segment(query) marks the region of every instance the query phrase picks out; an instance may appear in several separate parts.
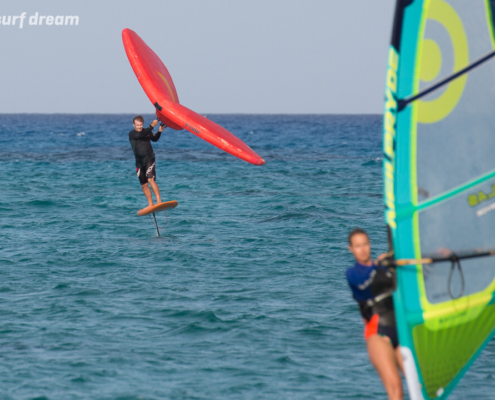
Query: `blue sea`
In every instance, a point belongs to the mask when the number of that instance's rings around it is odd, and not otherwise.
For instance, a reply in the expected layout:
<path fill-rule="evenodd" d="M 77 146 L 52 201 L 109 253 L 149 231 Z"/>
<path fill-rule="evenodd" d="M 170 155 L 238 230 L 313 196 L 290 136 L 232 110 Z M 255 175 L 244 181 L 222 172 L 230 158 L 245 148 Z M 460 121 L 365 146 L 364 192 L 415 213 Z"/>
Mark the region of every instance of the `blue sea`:
<path fill-rule="evenodd" d="M 0 115 L 0 166 L 3 179 L 0 192 L 0 400 L 70 399 L 134 400 L 169 399 L 386 399 L 385 392 L 367 356 L 361 318 L 345 281 L 345 270 L 353 261 L 346 248 L 347 233 L 357 225 L 370 231 L 375 255 L 387 250 L 382 197 L 381 117 L 377 115 L 207 115 L 242 139 L 267 161 L 265 166 L 253 166 L 224 153 L 186 131 L 166 130 L 154 147 L 157 161 L 157 180 L 164 200 L 177 200 L 180 206 L 156 217 L 161 228 L 161 238 L 149 218 L 136 216 L 136 212 L 147 204 L 137 178 L 127 132 L 132 129 L 132 115 L 5 115 Z M 495 345 L 491 342 L 450 398 L 492 399 L 495 391 Z M 145 124 L 151 123 L 152 115 L 145 115 Z"/>

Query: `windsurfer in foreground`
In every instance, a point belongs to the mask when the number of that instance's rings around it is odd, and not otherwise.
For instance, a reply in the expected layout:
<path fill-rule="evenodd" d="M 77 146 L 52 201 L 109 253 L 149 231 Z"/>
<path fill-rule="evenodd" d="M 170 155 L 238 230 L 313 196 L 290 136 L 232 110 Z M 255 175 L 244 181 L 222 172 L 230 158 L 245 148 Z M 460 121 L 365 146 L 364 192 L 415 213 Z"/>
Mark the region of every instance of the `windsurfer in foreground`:
<path fill-rule="evenodd" d="M 155 156 L 150 141 L 154 142 L 158 141 L 165 126 L 162 124 L 159 128 L 157 134 L 153 133 L 153 128 L 160 122 L 155 119 L 148 128 L 143 129 L 144 119 L 140 114 L 133 119 L 134 130 L 129 132 L 129 140 L 135 156 L 137 174 L 144 193 L 148 201 L 148 205 L 146 208 L 153 206 L 153 201 L 151 191 L 148 185 L 149 182 L 156 197 L 157 204 L 162 203 L 158 186 L 155 181 L 156 176 L 155 161 Z"/>
<path fill-rule="evenodd" d="M 399 348 L 392 294 L 395 287 L 395 273 L 388 268 L 380 266 L 378 262 L 385 258 L 386 254 L 380 255 L 375 264 L 371 257 L 371 247 L 369 237 L 363 229 L 354 229 L 348 236 L 348 248 L 356 260 L 354 267 L 348 269 L 346 273 L 348 282 L 352 290 L 354 299 L 358 302 L 360 310 L 364 320 L 365 326 L 364 334 L 371 363 L 377 371 L 387 392 L 389 400 L 403 400 L 403 395 L 402 383 L 399 370 L 403 372 L 402 359 Z"/>

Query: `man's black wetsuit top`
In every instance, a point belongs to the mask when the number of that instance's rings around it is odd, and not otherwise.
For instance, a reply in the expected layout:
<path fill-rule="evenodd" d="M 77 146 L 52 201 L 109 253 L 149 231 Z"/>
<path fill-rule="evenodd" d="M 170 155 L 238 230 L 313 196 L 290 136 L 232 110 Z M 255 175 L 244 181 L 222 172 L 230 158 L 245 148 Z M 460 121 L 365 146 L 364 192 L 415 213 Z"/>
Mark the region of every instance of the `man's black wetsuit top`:
<path fill-rule="evenodd" d="M 135 157 L 136 161 L 136 166 L 139 170 L 147 165 L 154 162 L 155 156 L 153 149 L 150 142 L 153 141 L 154 142 L 158 141 L 161 135 L 161 131 L 153 135 L 153 127 L 150 125 L 148 128 L 144 129 L 140 132 L 133 130 L 129 132 L 129 140 L 131 144 Z"/>

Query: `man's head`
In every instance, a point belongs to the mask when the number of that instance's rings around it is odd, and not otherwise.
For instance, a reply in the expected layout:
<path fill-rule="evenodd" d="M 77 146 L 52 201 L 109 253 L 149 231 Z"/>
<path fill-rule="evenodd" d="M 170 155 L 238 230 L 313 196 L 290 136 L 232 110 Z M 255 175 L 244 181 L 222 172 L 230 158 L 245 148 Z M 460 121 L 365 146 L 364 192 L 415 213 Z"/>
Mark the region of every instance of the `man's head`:
<path fill-rule="evenodd" d="M 144 118 L 140 115 L 137 116 L 133 118 L 133 125 L 136 131 L 138 132 L 142 131 L 144 122 Z"/>
<path fill-rule="evenodd" d="M 348 248 L 355 258 L 357 262 L 361 264 L 366 265 L 370 264 L 371 260 L 371 247 L 369 237 L 367 233 L 363 229 L 356 228 L 349 233 L 348 240 L 349 243 Z"/>

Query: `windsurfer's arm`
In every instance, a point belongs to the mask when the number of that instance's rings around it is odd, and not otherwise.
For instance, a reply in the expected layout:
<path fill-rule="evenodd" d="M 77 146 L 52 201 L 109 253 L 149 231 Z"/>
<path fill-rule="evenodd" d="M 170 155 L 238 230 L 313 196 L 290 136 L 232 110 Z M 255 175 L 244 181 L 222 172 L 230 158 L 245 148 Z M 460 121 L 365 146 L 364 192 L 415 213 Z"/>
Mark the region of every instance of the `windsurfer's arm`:
<path fill-rule="evenodd" d="M 357 301 L 359 296 L 357 294 L 367 289 L 373 280 L 375 273 L 370 267 L 370 274 L 365 276 L 356 272 L 351 268 L 346 271 L 346 275 L 347 279 L 349 285 L 352 290 L 354 297 Z"/>
<path fill-rule="evenodd" d="M 383 253 L 379 255 L 375 261 L 375 264 L 377 264 L 381 261 L 385 259 L 385 258 L 391 254 L 388 253 Z"/>
<path fill-rule="evenodd" d="M 166 126 L 167 125 L 161 124 L 159 128 L 157 133 L 156 134 L 152 134 L 151 139 L 151 141 L 155 142 L 159 140 L 161 136 L 162 131 L 163 131 Z"/>
<path fill-rule="evenodd" d="M 384 267 L 391 268 L 395 268 L 395 263 L 393 250 L 389 252 L 380 254 L 375 261 L 375 264 Z"/>
<path fill-rule="evenodd" d="M 442 257 L 448 257 L 452 255 L 453 254 L 451 250 L 447 248 L 443 247 L 441 248 L 440 248 L 435 251 L 435 255 L 438 255 Z"/>

